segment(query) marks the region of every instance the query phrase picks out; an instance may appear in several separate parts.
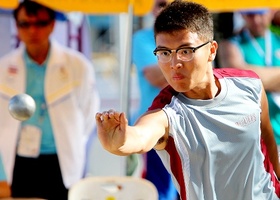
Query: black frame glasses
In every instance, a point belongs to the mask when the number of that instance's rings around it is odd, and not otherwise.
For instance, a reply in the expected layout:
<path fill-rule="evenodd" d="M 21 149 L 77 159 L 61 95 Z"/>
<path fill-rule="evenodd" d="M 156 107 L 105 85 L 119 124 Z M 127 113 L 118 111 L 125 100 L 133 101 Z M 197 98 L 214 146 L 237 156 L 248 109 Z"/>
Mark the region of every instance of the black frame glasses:
<path fill-rule="evenodd" d="M 202 47 L 206 45 L 212 41 L 208 41 L 196 47 L 181 47 L 177 49 L 172 49 L 156 48 L 153 52 L 156 57 L 157 55 L 158 60 L 163 63 L 166 63 L 171 61 L 172 57 L 172 53 L 175 52 L 178 56 L 179 59 L 183 61 L 188 61 L 192 60 L 196 51 L 197 50 Z"/>

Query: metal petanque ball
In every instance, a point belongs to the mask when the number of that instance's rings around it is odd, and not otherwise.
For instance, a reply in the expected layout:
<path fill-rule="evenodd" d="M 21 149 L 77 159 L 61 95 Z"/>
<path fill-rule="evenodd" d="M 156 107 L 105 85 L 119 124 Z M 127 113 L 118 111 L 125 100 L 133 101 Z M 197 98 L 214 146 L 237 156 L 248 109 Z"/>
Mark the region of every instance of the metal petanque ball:
<path fill-rule="evenodd" d="M 26 94 L 19 94 L 12 97 L 9 102 L 9 106 L 8 108 L 11 115 L 14 118 L 21 121 L 24 121 L 30 118 L 33 114 L 35 112 L 36 106 L 34 99 L 30 96 Z"/>

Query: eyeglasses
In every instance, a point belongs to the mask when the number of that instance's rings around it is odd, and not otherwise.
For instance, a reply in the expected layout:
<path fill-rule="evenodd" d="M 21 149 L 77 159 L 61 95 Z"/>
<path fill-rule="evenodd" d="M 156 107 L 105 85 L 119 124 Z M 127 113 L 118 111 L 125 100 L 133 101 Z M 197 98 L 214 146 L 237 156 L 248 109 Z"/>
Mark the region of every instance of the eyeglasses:
<path fill-rule="evenodd" d="M 21 21 L 17 21 L 17 23 L 16 23 L 19 28 L 26 29 L 30 28 L 31 26 L 35 26 L 37 28 L 43 28 L 49 25 L 52 21 L 53 20 L 42 20 L 34 22 Z"/>
<path fill-rule="evenodd" d="M 166 63 L 171 61 L 172 57 L 172 53 L 174 52 L 176 53 L 178 57 L 177 58 L 183 61 L 189 61 L 193 59 L 195 51 L 202 47 L 211 42 L 212 41 L 207 41 L 209 42 L 203 43 L 203 44 L 196 47 L 179 47 L 181 48 L 170 50 L 172 49 L 164 49 L 156 48 L 153 52 L 155 56 L 157 56 L 158 61 L 162 63 Z"/>

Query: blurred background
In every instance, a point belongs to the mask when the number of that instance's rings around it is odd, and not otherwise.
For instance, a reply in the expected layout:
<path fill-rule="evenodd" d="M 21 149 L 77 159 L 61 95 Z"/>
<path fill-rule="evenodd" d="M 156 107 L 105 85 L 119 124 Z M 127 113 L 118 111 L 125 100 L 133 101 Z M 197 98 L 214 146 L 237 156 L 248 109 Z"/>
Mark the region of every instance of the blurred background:
<path fill-rule="evenodd" d="M 124 43 L 131 40 L 128 35 L 143 27 L 151 25 L 152 21 L 149 14 L 142 16 L 128 16 L 128 13 L 96 14 L 86 14 L 82 12 L 61 12 L 57 12 L 57 19 L 54 31 L 52 37 L 59 42 L 63 44 L 79 51 L 86 55 L 92 61 L 96 75 L 96 81 L 101 99 L 101 111 L 112 108 L 119 110 L 124 110 L 130 113 L 134 113 L 138 105 L 139 95 L 135 71 L 132 64 L 126 73 L 129 76 L 126 83 L 120 81 L 123 80 L 121 73 L 123 72 L 125 51 Z M 89 175 L 122 175 L 126 174 L 126 158 L 112 155 L 104 150 L 97 139 L 94 134 L 92 142 L 89 146 L 89 163 L 88 167 Z M 20 45 L 20 41 L 18 40 L 15 26 L 11 10 L 1 6 L 0 1 L 0 56 L 4 55 Z M 125 98 L 126 105 L 121 105 Z"/>
<path fill-rule="evenodd" d="M 56 26 L 52 36 L 59 42 L 65 45 L 80 51 L 84 54 L 92 61 L 96 74 L 97 86 L 101 96 L 101 111 L 112 108 L 118 110 L 126 111 L 127 115 L 132 115 L 137 109 L 139 101 L 139 97 L 138 84 L 135 70 L 130 58 L 131 36 L 134 32 L 145 27 L 153 26 L 153 18 L 149 10 L 152 6 L 153 0 L 139 0 L 135 1 L 113 0 L 92 0 L 92 3 L 102 4 L 101 9 L 91 6 L 83 5 L 91 1 L 77 1 L 65 0 L 55 1 L 38 0 L 50 6 L 58 11 Z M 242 26 L 242 20 L 235 15 L 234 11 L 243 8 L 259 8 L 267 7 L 276 8 L 280 7 L 279 3 L 275 0 L 269 1 L 265 1 L 259 0 L 258 2 L 248 1 L 238 2 L 240 1 L 200 1 L 212 10 L 215 22 L 216 36 L 216 41 L 225 37 Z M 101 147 L 97 139 L 94 135 L 93 141 L 89 147 L 89 175 L 122 175 L 126 174 L 126 158 L 114 156 L 104 151 Z M 1 56 L 20 45 L 14 25 L 11 10 L 17 2 L 17 0 L 0 0 L 0 56 Z"/>

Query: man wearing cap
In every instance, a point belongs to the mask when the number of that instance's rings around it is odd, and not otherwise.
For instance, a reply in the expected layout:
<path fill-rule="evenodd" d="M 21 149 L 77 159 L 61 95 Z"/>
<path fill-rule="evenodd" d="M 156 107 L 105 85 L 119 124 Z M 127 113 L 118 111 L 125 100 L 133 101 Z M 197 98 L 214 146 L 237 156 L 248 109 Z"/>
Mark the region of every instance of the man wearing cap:
<path fill-rule="evenodd" d="M 258 74 L 262 81 L 267 94 L 269 105 L 270 118 L 274 131 L 274 133 L 278 147 L 280 146 L 280 37 L 272 32 L 270 30 L 270 26 L 274 12 L 268 9 L 256 9 L 252 10 L 243 10 L 239 12 L 244 20 L 244 27 L 238 34 L 227 40 L 220 42 L 218 53 L 218 57 L 221 67 L 229 67 L 247 69 L 255 71 Z"/>

